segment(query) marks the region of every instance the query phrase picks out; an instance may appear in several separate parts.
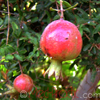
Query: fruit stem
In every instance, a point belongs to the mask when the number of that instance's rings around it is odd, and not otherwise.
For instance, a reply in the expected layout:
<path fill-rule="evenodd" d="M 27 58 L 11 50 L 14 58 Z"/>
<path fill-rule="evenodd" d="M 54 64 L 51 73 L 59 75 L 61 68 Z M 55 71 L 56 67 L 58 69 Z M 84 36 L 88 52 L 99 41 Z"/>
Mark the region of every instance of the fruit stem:
<path fill-rule="evenodd" d="M 19 65 L 21 73 L 22 75 L 23 73 L 22 67 L 19 60 L 18 63 L 19 61 Z"/>
<path fill-rule="evenodd" d="M 64 1 L 60 0 L 60 6 L 61 14 L 60 18 L 63 19 L 63 7 L 62 2 Z"/>

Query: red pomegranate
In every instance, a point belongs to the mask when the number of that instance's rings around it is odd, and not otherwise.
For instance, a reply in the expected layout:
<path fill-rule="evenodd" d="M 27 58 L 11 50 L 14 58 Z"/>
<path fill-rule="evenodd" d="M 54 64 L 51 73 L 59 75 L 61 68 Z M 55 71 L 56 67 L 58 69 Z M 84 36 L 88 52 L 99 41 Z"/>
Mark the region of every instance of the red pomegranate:
<path fill-rule="evenodd" d="M 15 79 L 13 84 L 15 89 L 19 92 L 23 92 L 21 91 L 25 92 L 23 91 L 27 92 L 30 92 L 32 90 L 33 86 L 33 81 L 31 77 L 25 74 L 20 74 L 22 75 L 17 76 Z"/>
<path fill-rule="evenodd" d="M 61 63 L 62 61 L 74 59 L 80 54 L 82 46 L 82 40 L 81 35 L 79 31 L 76 26 L 72 23 L 68 21 L 62 20 L 64 19 L 60 19 L 55 21 L 54 21 L 49 24 L 45 29 L 41 37 L 40 42 L 40 47 L 42 51 L 50 57 L 52 57 L 53 60 L 51 64 L 49 69 L 47 70 L 45 74 L 49 72 L 49 77 L 53 74 L 55 74 L 57 80 L 59 78 L 61 67 Z"/>

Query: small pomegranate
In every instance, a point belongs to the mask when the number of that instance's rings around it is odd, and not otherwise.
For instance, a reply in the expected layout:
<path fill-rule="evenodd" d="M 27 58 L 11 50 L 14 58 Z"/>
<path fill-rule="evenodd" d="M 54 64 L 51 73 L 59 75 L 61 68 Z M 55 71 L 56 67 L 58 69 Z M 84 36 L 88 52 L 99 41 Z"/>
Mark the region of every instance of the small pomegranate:
<path fill-rule="evenodd" d="M 17 76 L 15 79 L 13 84 L 15 89 L 19 92 L 23 91 L 24 90 L 26 92 L 30 92 L 32 90 L 33 86 L 33 81 L 31 77 L 25 74 L 20 74 L 22 75 Z"/>
<path fill-rule="evenodd" d="M 45 71 L 44 77 L 47 72 L 49 77 L 54 74 L 55 74 L 56 79 L 59 79 L 60 75 L 62 77 L 61 69 L 62 63 L 62 61 L 75 59 L 80 53 L 81 52 L 82 44 L 82 40 L 81 35 L 79 31 L 76 26 L 72 23 L 68 21 L 62 20 L 64 19 L 61 19 L 54 21 L 49 24 L 45 29 L 41 37 L 40 42 L 40 47 L 41 49 L 44 53 L 45 54 L 52 58 L 52 61 L 50 66 L 46 72 Z"/>

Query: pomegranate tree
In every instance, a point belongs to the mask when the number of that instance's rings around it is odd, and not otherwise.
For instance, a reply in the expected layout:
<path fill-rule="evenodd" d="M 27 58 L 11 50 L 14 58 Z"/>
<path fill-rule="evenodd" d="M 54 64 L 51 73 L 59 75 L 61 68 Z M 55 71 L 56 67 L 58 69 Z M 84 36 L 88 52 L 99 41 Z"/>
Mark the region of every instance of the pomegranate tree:
<path fill-rule="evenodd" d="M 32 90 L 33 86 L 33 81 L 30 76 L 29 76 L 25 74 L 20 74 L 22 75 L 17 76 L 15 79 L 13 84 L 15 89 L 19 92 L 23 91 L 24 90 L 26 92 L 30 92 Z"/>
<path fill-rule="evenodd" d="M 61 17 L 61 19 L 51 22 L 45 29 L 41 37 L 40 42 L 40 47 L 41 49 L 44 53 L 45 54 L 52 58 L 51 64 L 49 68 L 47 70 L 44 75 L 48 73 L 48 77 L 49 77 L 54 74 L 55 74 L 56 79 L 59 79 L 59 77 L 62 77 L 62 73 L 61 71 L 62 65 L 62 61 L 70 60 L 74 59 L 80 54 L 82 46 L 82 40 L 81 35 L 77 27 L 72 23 L 68 21 L 64 20 Z"/>

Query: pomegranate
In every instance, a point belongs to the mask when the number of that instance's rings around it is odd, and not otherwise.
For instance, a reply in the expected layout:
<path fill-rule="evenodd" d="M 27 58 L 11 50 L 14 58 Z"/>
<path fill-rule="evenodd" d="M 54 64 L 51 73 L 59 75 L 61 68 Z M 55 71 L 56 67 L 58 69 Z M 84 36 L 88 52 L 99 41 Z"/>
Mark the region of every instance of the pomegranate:
<path fill-rule="evenodd" d="M 30 92 L 32 90 L 33 86 L 33 81 L 31 77 L 25 74 L 20 74 L 22 75 L 17 76 L 15 79 L 13 84 L 15 89 L 19 92 L 22 92 L 24 90 L 26 92 Z"/>
<path fill-rule="evenodd" d="M 40 42 L 40 47 L 41 49 L 44 53 L 45 54 L 52 58 L 52 60 L 51 64 L 49 68 L 46 72 L 45 71 L 44 77 L 46 73 L 50 73 L 48 75 L 49 77 L 54 74 L 55 74 L 56 79 L 58 79 L 61 75 L 62 77 L 61 69 L 62 61 L 74 59 L 80 54 L 82 46 L 82 40 L 81 35 L 79 31 L 76 26 L 72 23 L 68 21 L 61 19 L 54 21 L 49 24 L 45 29 L 41 37 Z"/>

